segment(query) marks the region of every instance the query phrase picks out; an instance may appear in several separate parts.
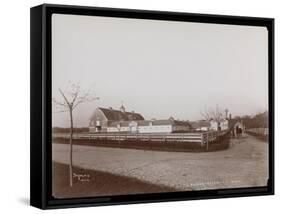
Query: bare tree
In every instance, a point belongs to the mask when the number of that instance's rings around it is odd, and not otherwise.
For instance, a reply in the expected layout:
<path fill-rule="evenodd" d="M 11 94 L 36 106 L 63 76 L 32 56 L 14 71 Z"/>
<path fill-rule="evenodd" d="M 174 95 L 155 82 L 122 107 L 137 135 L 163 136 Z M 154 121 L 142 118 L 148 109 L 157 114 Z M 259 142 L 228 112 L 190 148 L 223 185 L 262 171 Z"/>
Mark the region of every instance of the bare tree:
<path fill-rule="evenodd" d="M 77 84 L 71 84 L 70 89 L 65 90 L 59 89 L 59 93 L 60 93 L 62 99 L 58 100 L 55 98 L 52 99 L 54 104 L 58 110 L 59 111 L 57 111 L 53 113 L 67 112 L 69 113 L 70 121 L 70 132 L 69 143 L 70 147 L 69 160 L 69 183 L 72 188 L 73 184 L 73 162 L 72 158 L 73 154 L 73 112 L 77 107 L 79 105 L 86 102 L 90 102 L 99 99 L 98 97 L 94 96 L 92 92 L 90 90 L 86 91 L 82 91 L 79 85 Z"/>
<path fill-rule="evenodd" d="M 223 118 L 223 114 L 224 112 L 217 104 L 215 108 L 209 107 L 208 109 L 206 106 L 204 111 L 201 111 L 201 114 L 204 119 L 208 121 L 212 119 L 218 122 L 220 122 Z"/>

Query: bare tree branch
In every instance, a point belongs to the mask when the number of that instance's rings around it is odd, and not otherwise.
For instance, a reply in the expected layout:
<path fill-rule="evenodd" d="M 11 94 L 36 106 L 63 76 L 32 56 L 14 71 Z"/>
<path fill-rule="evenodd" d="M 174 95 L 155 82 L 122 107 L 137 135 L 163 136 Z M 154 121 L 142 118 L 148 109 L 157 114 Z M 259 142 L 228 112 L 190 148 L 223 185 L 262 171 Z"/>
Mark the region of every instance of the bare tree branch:
<path fill-rule="evenodd" d="M 208 121 L 212 119 L 218 122 L 222 120 L 223 118 L 223 112 L 219 107 L 217 104 L 215 109 L 213 108 L 205 108 L 205 110 L 200 112 L 202 113 L 201 114 L 204 119 Z"/>
<path fill-rule="evenodd" d="M 70 90 L 69 88 L 68 91 L 64 91 L 61 89 L 59 89 L 59 93 L 60 93 L 63 99 L 63 101 L 58 101 L 57 99 L 53 98 L 53 102 L 56 106 L 57 108 L 59 107 L 63 108 L 63 109 L 58 111 L 59 112 L 66 112 L 64 109 L 76 109 L 76 107 L 80 104 L 87 102 L 91 102 L 95 100 L 99 100 L 99 97 L 94 96 L 92 92 L 91 94 L 91 90 L 88 90 L 84 92 L 82 91 L 81 90 L 80 86 L 76 84 L 71 84 Z"/>
<path fill-rule="evenodd" d="M 69 108 L 70 106 L 70 104 L 68 100 L 65 95 L 61 89 L 59 89 L 60 94 L 61 94 L 68 106 Z"/>
<path fill-rule="evenodd" d="M 64 102 L 60 102 L 58 101 L 54 98 L 52 98 L 53 103 L 60 106 L 67 107 L 67 104 Z"/>
<path fill-rule="evenodd" d="M 86 97 L 89 95 L 83 97 L 79 97 L 77 100 L 77 101 L 73 107 L 74 110 L 79 104 L 86 102 L 90 102 L 95 100 L 99 100 L 99 97 Z"/>
<path fill-rule="evenodd" d="M 52 112 L 55 113 L 68 112 L 70 117 L 70 136 L 69 141 L 70 149 L 69 156 L 70 154 L 69 161 L 69 179 L 70 185 L 72 188 L 73 182 L 73 166 L 72 162 L 73 144 L 73 110 L 80 104 L 85 103 L 83 102 L 88 102 L 99 99 L 99 98 L 92 95 L 90 90 L 86 91 L 87 92 L 82 92 L 79 85 L 77 84 L 72 84 L 70 89 L 64 91 L 60 89 L 59 88 L 59 92 L 62 97 L 63 101 L 59 101 L 54 98 L 52 99 L 54 104 L 58 108 L 60 108 L 60 110 Z"/>

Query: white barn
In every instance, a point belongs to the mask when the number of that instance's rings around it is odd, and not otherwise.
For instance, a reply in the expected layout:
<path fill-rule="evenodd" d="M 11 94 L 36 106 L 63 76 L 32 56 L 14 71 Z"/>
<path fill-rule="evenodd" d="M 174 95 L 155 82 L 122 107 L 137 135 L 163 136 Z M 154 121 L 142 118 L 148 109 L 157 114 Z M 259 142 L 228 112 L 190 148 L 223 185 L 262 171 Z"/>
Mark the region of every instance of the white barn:
<path fill-rule="evenodd" d="M 218 131 L 219 130 L 223 131 L 228 129 L 229 127 L 229 120 L 224 118 L 219 121 L 217 121 L 213 119 L 210 120 L 210 130 Z"/>
<path fill-rule="evenodd" d="M 179 132 L 183 132 L 191 130 L 191 126 L 188 122 L 184 121 L 175 120 L 172 118 L 164 120 L 145 120 L 141 114 L 133 112 L 126 112 L 124 106 L 122 105 L 119 111 L 111 108 L 97 108 L 94 112 L 90 120 L 89 129 L 90 132 L 110 132 L 139 133 L 166 133 Z"/>

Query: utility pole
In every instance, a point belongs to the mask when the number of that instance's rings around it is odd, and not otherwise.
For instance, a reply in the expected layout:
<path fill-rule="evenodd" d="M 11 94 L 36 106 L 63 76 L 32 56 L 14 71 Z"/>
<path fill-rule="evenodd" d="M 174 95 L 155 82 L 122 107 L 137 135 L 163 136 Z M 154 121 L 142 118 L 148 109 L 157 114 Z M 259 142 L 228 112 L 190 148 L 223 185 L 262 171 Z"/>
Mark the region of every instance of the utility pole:
<path fill-rule="evenodd" d="M 225 109 L 225 118 L 229 117 L 228 116 L 228 114 L 229 110 L 227 109 Z"/>

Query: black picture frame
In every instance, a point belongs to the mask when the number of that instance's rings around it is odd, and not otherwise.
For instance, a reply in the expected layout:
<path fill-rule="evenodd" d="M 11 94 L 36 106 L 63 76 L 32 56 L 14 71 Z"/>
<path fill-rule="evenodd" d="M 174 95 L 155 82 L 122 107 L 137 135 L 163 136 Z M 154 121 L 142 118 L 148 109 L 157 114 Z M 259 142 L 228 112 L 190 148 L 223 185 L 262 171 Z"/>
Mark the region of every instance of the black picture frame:
<path fill-rule="evenodd" d="M 201 14 L 172 12 L 152 11 L 125 9 L 60 5 L 44 4 L 31 8 L 30 13 L 30 47 L 31 53 L 30 57 L 31 83 L 31 95 L 30 142 L 30 204 L 41 209 L 46 209 L 76 207 L 107 205 L 173 201 L 201 199 L 221 198 L 266 195 L 270 195 L 274 194 L 274 19 L 270 18 L 264 18 L 233 16 Z M 268 59 L 269 123 L 269 176 L 268 185 L 264 187 L 208 190 L 183 192 L 161 193 L 130 195 L 104 197 L 57 199 L 52 197 L 51 190 L 52 174 L 51 163 L 52 159 L 51 142 L 52 138 L 51 117 L 51 90 L 52 86 L 51 77 L 52 73 L 51 68 L 51 17 L 53 13 L 60 14 L 65 14 L 97 16 L 115 17 L 145 19 L 178 21 L 185 22 L 226 24 L 231 25 L 240 25 L 259 26 L 266 27 L 268 31 Z"/>

